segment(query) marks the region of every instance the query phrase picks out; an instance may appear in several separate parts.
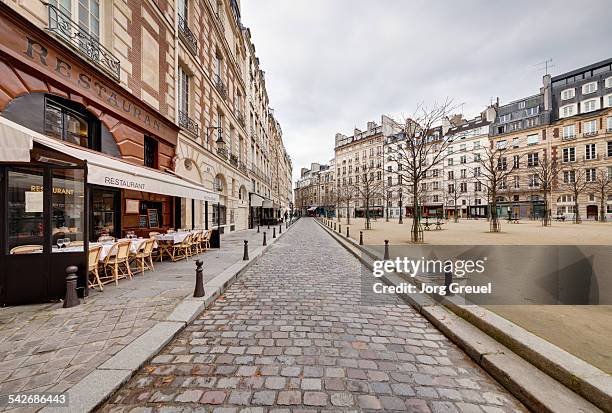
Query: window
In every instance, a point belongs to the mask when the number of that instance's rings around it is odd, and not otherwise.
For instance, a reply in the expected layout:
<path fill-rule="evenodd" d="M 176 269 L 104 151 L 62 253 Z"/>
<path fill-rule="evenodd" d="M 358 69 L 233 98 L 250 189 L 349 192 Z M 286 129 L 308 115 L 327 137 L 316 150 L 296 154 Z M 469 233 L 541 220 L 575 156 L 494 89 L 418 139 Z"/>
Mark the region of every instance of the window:
<path fill-rule="evenodd" d="M 538 176 L 535 174 L 529 176 L 529 187 L 539 187 L 539 185 L 540 185 Z"/>
<path fill-rule="evenodd" d="M 518 103 L 518 108 L 521 109 L 525 108 L 526 102 L 524 101 L 522 101 Z"/>
<path fill-rule="evenodd" d="M 588 168 L 590 169 L 586 169 L 586 181 L 589 182 L 595 182 L 596 180 L 596 169 L 594 168 Z"/>
<path fill-rule="evenodd" d="M 562 138 L 565 139 L 571 139 L 575 137 L 575 125 L 566 125 L 568 126 L 564 126 L 562 132 Z"/>
<path fill-rule="evenodd" d="M 461 155 L 460 158 L 460 163 L 463 164 L 467 163 L 467 156 L 465 155 Z"/>
<path fill-rule="evenodd" d="M 564 163 L 571 162 L 575 162 L 576 158 L 576 156 L 575 147 L 566 147 L 568 148 L 563 148 L 563 161 Z"/>
<path fill-rule="evenodd" d="M 514 176 L 513 178 L 514 184 L 514 188 L 516 189 L 520 188 L 520 180 L 519 176 Z"/>
<path fill-rule="evenodd" d="M 564 171 L 563 174 L 563 179 L 564 183 L 574 183 L 575 181 L 575 171 L 573 170 L 569 170 L 571 171 Z"/>
<path fill-rule="evenodd" d="M 185 72 L 183 68 L 179 66 L 179 110 L 186 114 L 190 113 L 189 112 L 189 94 L 190 80 L 189 75 Z"/>
<path fill-rule="evenodd" d="M 577 111 L 577 104 L 573 103 L 575 104 L 571 104 L 565 105 L 560 107 L 559 112 L 559 117 L 562 118 L 569 117 L 575 115 Z"/>
<path fill-rule="evenodd" d="M 16 246 L 25 245 L 38 245 L 42 246 L 44 242 L 43 223 L 43 209 L 44 199 L 43 170 L 35 168 L 19 168 L 8 172 L 8 247 L 9 251 Z"/>
<path fill-rule="evenodd" d="M 511 120 L 511 114 L 504 114 L 499 116 L 499 122 L 501 123 L 505 123 Z"/>
<path fill-rule="evenodd" d="M 474 167 L 474 176 L 477 177 L 481 176 L 481 169 L 480 167 L 476 167 L 475 169 Z"/>
<path fill-rule="evenodd" d="M 453 184 L 448 184 L 448 193 L 452 193 L 451 194 L 455 192 L 455 185 Z"/>
<path fill-rule="evenodd" d="M 607 144 L 607 157 L 612 157 L 612 141 L 608 141 Z"/>
<path fill-rule="evenodd" d="M 45 134 L 58 139 L 91 149 L 101 151 L 100 132 L 100 122 L 92 118 L 86 110 L 79 107 L 73 103 L 57 97 L 45 96 L 45 107 L 44 120 Z"/>
<path fill-rule="evenodd" d="M 605 87 L 608 88 L 612 88 L 612 76 L 605 79 Z"/>
<path fill-rule="evenodd" d="M 527 135 L 527 145 L 534 145 L 538 143 L 539 141 L 539 135 L 537 134 Z"/>
<path fill-rule="evenodd" d="M 461 178 L 466 178 L 467 170 L 465 169 L 461 169 L 460 174 Z"/>
<path fill-rule="evenodd" d="M 433 184 L 433 190 L 439 190 L 439 183 L 438 181 L 434 181 Z"/>
<path fill-rule="evenodd" d="M 596 92 L 597 90 L 597 82 L 589 82 L 591 83 L 584 84 L 582 87 L 582 94 L 584 95 Z"/>
<path fill-rule="evenodd" d="M 474 187 L 476 192 L 478 192 L 482 191 L 482 183 L 478 181 L 479 182 L 475 182 Z"/>
<path fill-rule="evenodd" d="M 481 155 L 480 153 L 476 153 L 475 155 L 474 153 L 474 160 L 475 162 L 479 162 L 481 159 Z"/>
<path fill-rule="evenodd" d="M 453 158 L 448 158 L 448 162 L 447 160 L 448 166 L 452 166 L 453 164 Z"/>
<path fill-rule="evenodd" d="M 466 150 L 466 144 L 461 144 L 460 146 L 460 150 L 461 152 L 465 152 Z"/>
<path fill-rule="evenodd" d="M 592 121 L 583 122 L 583 133 L 587 136 L 593 135 L 597 134 L 597 121 L 595 120 L 590 120 Z"/>
<path fill-rule="evenodd" d="M 530 153 L 527 155 L 528 165 L 530 167 L 535 167 L 539 165 L 539 158 L 538 153 Z"/>
<path fill-rule="evenodd" d="M 505 140 L 499 140 L 501 141 L 497 141 L 497 148 L 500 149 L 505 149 L 507 146 L 507 141 Z"/>
<path fill-rule="evenodd" d="M 596 144 L 592 143 L 590 144 L 586 144 L 585 147 L 585 160 L 592 160 L 596 159 Z"/>
<path fill-rule="evenodd" d="M 439 202 L 439 195 L 433 195 L 433 202 Z"/>
<path fill-rule="evenodd" d="M 499 170 L 506 170 L 507 168 L 507 158 L 505 157 L 503 157 L 498 159 L 497 168 Z"/>
<path fill-rule="evenodd" d="M 520 165 L 520 156 L 518 155 L 514 155 L 513 158 L 513 168 L 515 169 L 519 169 Z"/>
<path fill-rule="evenodd" d="M 158 164 L 158 143 L 155 139 L 145 135 L 144 140 L 144 165 L 153 168 L 157 168 Z"/>
<path fill-rule="evenodd" d="M 573 98 L 575 95 L 575 89 L 573 88 L 569 89 L 566 89 L 561 92 L 561 100 L 567 100 Z"/>
<path fill-rule="evenodd" d="M 512 144 L 513 148 L 518 148 L 519 146 L 519 139 L 518 137 L 514 137 L 512 141 Z"/>
<path fill-rule="evenodd" d="M 480 141 L 475 141 L 473 144 L 473 149 L 475 150 L 480 149 Z"/>
<path fill-rule="evenodd" d="M 584 113 L 594 111 L 598 109 L 599 109 L 599 100 L 597 99 L 590 99 L 592 100 L 583 101 L 582 104 L 582 108 L 581 112 Z"/>
<path fill-rule="evenodd" d="M 448 179 L 450 180 L 454 179 L 454 171 L 450 170 L 452 171 L 448 171 Z"/>
<path fill-rule="evenodd" d="M 537 115 L 539 112 L 539 106 L 534 106 L 536 107 L 532 107 L 525 110 L 525 115 L 528 117 Z"/>
<path fill-rule="evenodd" d="M 100 39 L 100 9 L 99 0 L 50 0 L 49 3 L 54 6 L 71 19 L 77 23 L 80 29 L 98 40 Z M 82 42 L 83 47 L 86 42 Z M 82 45 L 80 41 L 78 45 Z"/>

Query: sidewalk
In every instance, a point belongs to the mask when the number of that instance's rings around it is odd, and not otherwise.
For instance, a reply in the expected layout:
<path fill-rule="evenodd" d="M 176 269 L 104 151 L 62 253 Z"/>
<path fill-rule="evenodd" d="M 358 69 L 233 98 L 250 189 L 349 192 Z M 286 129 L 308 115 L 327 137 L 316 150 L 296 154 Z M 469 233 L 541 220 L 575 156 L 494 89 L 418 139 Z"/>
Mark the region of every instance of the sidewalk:
<path fill-rule="evenodd" d="M 111 284 L 105 285 L 103 293 L 93 289 L 81 305 L 64 310 L 61 303 L 9 307 L 0 309 L 0 395 L 12 392 L 65 392 L 144 333 L 170 318 L 177 307 L 193 294 L 195 283 L 195 257 L 189 260 L 155 263 L 155 271 L 149 271 L 130 280 L 121 280 L 118 286 Z M 208 298 L 211 288 L 210 280 L 235 268 L 243 267 L 243 240 L 249 240 L 251 259 L 262 250 L 262 234 L 253 229 L 222 235 L 221 249 L 213 249 L 198 256 L 204 263 L 204 286 Z M 268 232 L 268 243 L 271 244 L 271 228 Z M 204 306 L 204 301 L 200 298 L 199 306 Z"/>

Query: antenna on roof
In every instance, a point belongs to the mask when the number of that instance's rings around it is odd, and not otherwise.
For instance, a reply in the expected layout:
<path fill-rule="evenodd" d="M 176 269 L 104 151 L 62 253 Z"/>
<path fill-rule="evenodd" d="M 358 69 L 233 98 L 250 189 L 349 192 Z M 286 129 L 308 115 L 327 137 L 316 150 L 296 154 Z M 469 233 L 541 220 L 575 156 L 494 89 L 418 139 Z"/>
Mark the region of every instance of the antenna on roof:
<path fill-rule="evenodd" d="M 553 60 L 554 59 L 550 58 L 536 64 L 538 71 L 539 70 L 544 70 L 546 75 L 550 74 L 548 72 L 550 68 L 555 67 L 554 63 L 553 65 Z"/>

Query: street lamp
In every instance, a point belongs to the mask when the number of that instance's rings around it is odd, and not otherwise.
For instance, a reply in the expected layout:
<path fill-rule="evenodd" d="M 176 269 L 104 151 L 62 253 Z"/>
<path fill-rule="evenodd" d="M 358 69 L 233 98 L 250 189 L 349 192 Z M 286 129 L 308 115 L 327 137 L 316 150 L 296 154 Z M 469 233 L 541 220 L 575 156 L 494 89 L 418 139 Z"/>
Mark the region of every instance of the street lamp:
<path fill-rule="evenodd" d="M 403 221 L 402 217 L 403 213 L 402 194 L 402 188 L 400 188 L 399 191 L 399 219 L 398 223 L 403 225 Z"/>

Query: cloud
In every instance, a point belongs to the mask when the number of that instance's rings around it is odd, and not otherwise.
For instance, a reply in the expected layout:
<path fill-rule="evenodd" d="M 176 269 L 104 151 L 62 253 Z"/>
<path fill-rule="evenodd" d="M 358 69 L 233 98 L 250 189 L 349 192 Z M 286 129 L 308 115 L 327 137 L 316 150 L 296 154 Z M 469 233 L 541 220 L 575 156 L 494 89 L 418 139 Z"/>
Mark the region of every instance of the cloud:
<path fill-rule="evenodd" d="M 301 168 L 313 162 L 326 162 L 332 157 L 335 132 L 352 134 L 354 126 L 363 129 L 368 120 L 379 121 L 381 113 L 397 116 L 411 112 L 419 102 L 431 103 L 451 96 L 457 104 L 463 103 L 465 117 L 476 116 L 493 99 L 499 96 L 501 103 L 538 93 L 544 71 L 537 64 L 552 57 L 555 66 L 549 71 L 554 75 L 610 57 L 606 44 L 612 36 L 612 9 L 605 0 L 591 1 L 582 6 L 574 1 L 527 1 L 497 2 L 474 0 L 438 2 L 393 0 L 241 0 L 242 20 L 251 30 L 262 69 L 266 71 L 266 83 L 271 104 L 282 127 L 284 142 L 293 160 L 295 181 Z"/>

